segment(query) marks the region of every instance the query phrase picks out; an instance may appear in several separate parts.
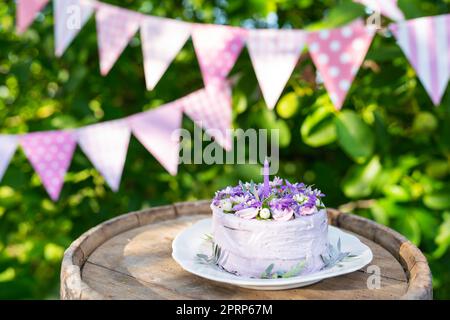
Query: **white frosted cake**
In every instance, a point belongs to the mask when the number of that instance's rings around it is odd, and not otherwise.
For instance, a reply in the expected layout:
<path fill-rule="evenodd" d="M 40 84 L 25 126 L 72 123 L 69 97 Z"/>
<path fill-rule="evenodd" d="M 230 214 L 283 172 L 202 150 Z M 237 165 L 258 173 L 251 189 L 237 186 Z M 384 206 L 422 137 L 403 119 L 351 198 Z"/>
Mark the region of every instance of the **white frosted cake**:
<path fill-rule="evenodd" d="M 213 216 L 212 236 L 214 244 L 220 249 L 220 255 L 216 262 L 220 267 L 229 272 L 240 276 L 256 278 L 271 278 L 302 275 L 319 271 L 325 266 L 322 257 L 328 255 L 328 224 L 326 211 L 321 199 L 324 195 L 318 190 L 298 183 L 292 184 L 285 180 L 277 178 L 270 182 L 266 178 L 264 184 L 242 183 L 235 187 L 228 187 L 217 192 L 211 205 Z"/>

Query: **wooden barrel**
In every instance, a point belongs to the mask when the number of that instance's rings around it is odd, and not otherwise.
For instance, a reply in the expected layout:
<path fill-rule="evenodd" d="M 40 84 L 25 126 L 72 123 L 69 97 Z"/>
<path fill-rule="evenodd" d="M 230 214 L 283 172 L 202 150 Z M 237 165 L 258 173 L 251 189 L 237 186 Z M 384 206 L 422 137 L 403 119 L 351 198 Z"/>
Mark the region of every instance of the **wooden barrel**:
<path fill-rule="evenodd" d="M 432 299 L 431 273 L 426 259 L 419 249 L 397 232 L 364 218 L 349 214 L 345 214 L 333 209 L 328 209 L 329 223 L 353 233 L 373 251 L 374 257 L 369 266 L 350 274 L 324 280 L 308 287 L 279 291 L 258 291 L 236 287 L 207 280 L 184 271 L 171 257 L 171 244 L 175 236 L 185 228 L 199 220 L 211 215 L 208 201 L 199 201 L 174 204 L 126 214 L 105 222 L 89 230 L 73 243 L 65 252 L 61 270 L 61 299 Z M 378 288 L 369 289 L 367 284 L 373 265 L 379 266 L 381 284 Z"/>

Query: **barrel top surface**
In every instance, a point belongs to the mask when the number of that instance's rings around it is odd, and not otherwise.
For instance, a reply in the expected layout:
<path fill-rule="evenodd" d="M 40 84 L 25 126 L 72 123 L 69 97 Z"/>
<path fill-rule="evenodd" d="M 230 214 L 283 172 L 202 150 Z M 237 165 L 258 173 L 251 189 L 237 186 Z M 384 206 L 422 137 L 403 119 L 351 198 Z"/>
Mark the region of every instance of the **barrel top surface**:
<path fill-rule="evenodd" d="M 205 203 L 193 205 L 169 206 L 149 212 L 133 213 L 116 218 L 89 231 L 69 247 L 64 256 L 61 277 L 61 298 L 66 299 L 400 299 L 404 298 L 421 299 L 432 299 L 431 282 L 431 274 L 422 254 L 405 239 L 399 238 L 398 248 L 393 251 L 394 241 L 386 241 L 392 248 L 383 245 L 383 241 L 396 234 L 384 227 L 378 230 L 358 232 L 358 223 L 349 223 L 351 215 L 345 215 L 335 211 L 329 211 L 330 223 L 338 226 L 355 235 L 372 250 L 374 257 L 369 265 L 353 273 L 324 280 L 311 286 L 295 289 L 275 291 L 257 291 L 215 282 L 195 276 L 182 269 L 171 257 L 173 239 L 184 229 L 202 219 L 209 217 Z M 373 270 L 380 273 L 380 288 L 368 289 L 368 283 L 377 284 L 373 274 Z M 360 223 L 366 222 L 373 226 L 380 226 L 368 220 L 356 217 Z M 384 236 L 381 231 L 387 232 Z"/>

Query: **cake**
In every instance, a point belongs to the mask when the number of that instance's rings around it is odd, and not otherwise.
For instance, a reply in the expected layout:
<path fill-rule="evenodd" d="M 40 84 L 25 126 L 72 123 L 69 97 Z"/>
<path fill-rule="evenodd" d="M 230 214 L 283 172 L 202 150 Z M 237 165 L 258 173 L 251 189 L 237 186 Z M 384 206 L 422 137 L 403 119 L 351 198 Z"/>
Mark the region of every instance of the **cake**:
<path fill-rule="evenodd" d="M 288 276 L 304 275 L 321 270 L 324 266 L 323 257 L 328 255 L 328 224 L 326 210 L 322 201 L 324 194 L 319 190 L 301 183 L 291 183 L 276 176 L 271 182 L 265 173 L 264 183 L 241 183 L 234 187 L 230 187 L 217 191 L 211 204 L 212 214 L 212 237 L 214 245 L 220 248 L 220 257 L 217 257 L 216 263 L 220 268 L 239 276 L 255 278 L 271 278 Z"/>

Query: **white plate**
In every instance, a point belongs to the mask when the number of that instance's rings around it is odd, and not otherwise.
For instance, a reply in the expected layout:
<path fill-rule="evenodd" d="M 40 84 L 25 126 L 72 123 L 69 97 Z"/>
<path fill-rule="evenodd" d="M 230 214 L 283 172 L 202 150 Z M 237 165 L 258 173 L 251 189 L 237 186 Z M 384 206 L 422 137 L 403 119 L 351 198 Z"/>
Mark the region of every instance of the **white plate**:
<path fill-rule="evenodd" d="M 371 262 L 373 257 L 371 249 L 360 241 L 358 238 L 345 232 L 333 226 L 329 226 L 329 242 L 336 247 L 339 237 L 341 240 L 341 248 L 342 252 L 349 252 L 356 256 L 351 258 L 345 259 L 338 264 L 330 268 L 311 274 L 289 278 L 271 279 L 259 279 L 237 276 L 227 272 L 216 266 L 201 263 L 197 257 L 197 254 L 202 253 L 211 256 L 211 245 L 203 239 L 206 234 L 211 234 L 211 226 L 212 222 L 210 218 L 201 220 L 181 232 L 174 240 L 172 244 L 172 256 L 177 263 L 185 270 L 198 276 L 211 280 L 257 290 L 278 290 L 294 288 L 306 286 L 320 281 L 324 279 L 350 273 L 362 268 Z"/>

